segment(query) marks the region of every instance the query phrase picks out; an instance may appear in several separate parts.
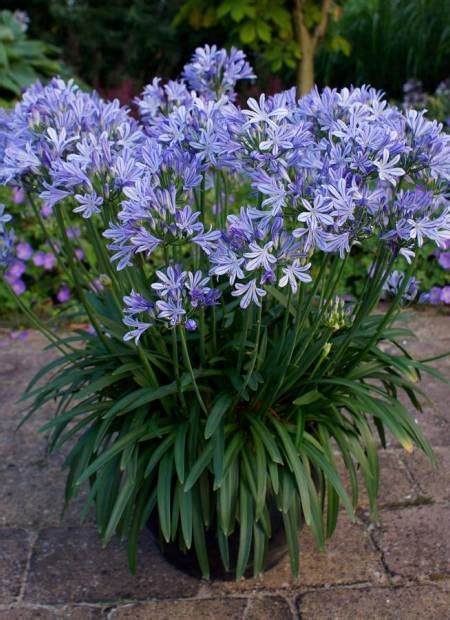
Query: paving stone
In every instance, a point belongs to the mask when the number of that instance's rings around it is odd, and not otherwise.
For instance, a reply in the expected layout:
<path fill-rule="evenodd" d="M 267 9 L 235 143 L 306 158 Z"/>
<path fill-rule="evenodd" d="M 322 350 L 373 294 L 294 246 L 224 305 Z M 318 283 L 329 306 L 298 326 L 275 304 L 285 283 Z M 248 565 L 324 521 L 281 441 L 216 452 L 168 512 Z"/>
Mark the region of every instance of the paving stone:
<path fill-rule="evenodd" d="M 95 620 L 106 617 L 104 611 L 101 607 L 96 607 L 84 605 L 76 606 L 51 607 L 35 606 L 26 606 L 19 605 L 6 609 L 0 609 L 0 620 L 56 620 L 60 619 L 69 620 Z"/>
<path fill-rule="evenodd" d="M 421 496 L 437 501 L 450 499 L 450 454 L 447 448 L 435 448 L 435 453 L 438 461 L 436 469 L 432 466 L 428 458 L 422 453 L 418 451 L 410 455 L 406 454 L 402 457 L 408 469 L 419 487 Z"/>
<path fill-rule="evenodd" d="M 223 598 L 221 599 L 203 599 L 179 601 L 155 601 L 139 605 L 128 605 L 120 607 L 113 611 L 110 616 L 111 620 L 225 620 L 243 620 L 247 603 L 247 599 L 239 598 Z"/>
<path fill-rule="evenodd" d="M 387 578 L 379 554 L 375 549 L 365 528 L 359 524 L 352 524 L 345 514 L 341 514 L 337 528 L 333 536 L 326 546 L 326 550 L 323 554 L 318 550 L 309 531 L 303 530 L 300 537 L 300 569 L 298 578 L 292 577 L 288 555 L 276 566 L 257 578 L 245 579 L 237 583 L 233 582 L 213 582 L 212 587 L 223 591 L 232 592 L 267 589 L 289 589 L 302 587 L 335 584 L 347 584 L 369 582 L 380 584 L 386 582 Z"/>
<path fill-rule="evenodd" d="M 393 450 L 389 451 L 380 449 L 379 453 L 380 473 L 380 479 L 378 499 L 378 507 L 406 504 L 413 502 L 417 496 L 414 486 L 409 477 L 408 472 L 404 464 L 400 458 L 401 450 Z M 364 482 L 363 476 L 358 471 L 359 491 L 358 506 L 362 509 L 367 509 L 369 505 L 368 497 Z M 338 460 L 339 472 L 344 483 L 346 489 L 351 495 L 351 487 L 348 474 L 343 464 L 342 460 Z"/>
<path fill-rule="evenodd" d="M 37 529 L 63 524 L 67 526 L 74 525 L 80 525 L 80 516 L 86 492 L 84 492 L 70 503 L 63 517 L 64 499 L 64 491 L 66 471 L 62 471 L 58 461 L 49 457 L 24 466 L 10 462 L 0 468 L 0 526 L 31 527 Z M 86 522 L 92 522 L 92 516 Z"/>
<path fill-rule="evenodd" d="M 423 413 L 415 412 L 414 414 L 415 418 L 418 423 L 421 430 L 425 436 L 433 446 L 450 446 L 450 417 L 447 412 L 442 413 L 435 407 L 425 407 Z M 450 402 L 450 398 L 447 394 L 447 398 Z"/>
<path fill-rule="evenodd" d="M 191 578 L 176 570 L 163 559 L 149 533 L 144 532 L 139 548 L 137 562 L 138 570 L 136 576 L 130 575 L 127 564 L 126 545 L 113 540 L 107 548 L 102 548 L 98 532 L 93 528 L 87 527 L 71 528 L 50 528 L 43 531 L 36 542 L 31 561 L 30 572 L 24 598 L 25 602 L 46 604 L 84 602 L 86 603 L 155 598 L 181 598 L 194 595 L 199 587 L 199 581 Z"/>
<path fill-rule="evenodd" d="M 29 534 L 25 530 L 19 529 L 0 528 L 0 604 L 7 604 L 12 603 L 19 594 L 23 577 L 26 567 L 30 544 Z"/>
<path fill-rule="evenodd" d="M 0 620 L 56 620 L 57 616 L 55 611 L 56 610 L 42 607 L 28 607 L 19 606 L 6 609 L 0 609 Z"/>
<path fill-rule="evenodd" d="M 84 605 L 77 606 L 67 606 L 54 608 L 57 619 L 72 620 L 95 620 L 106 617 L 106 612 L 103 608 Z"/>
<path fill-rule="evenodd" d="M 415 586 L 402 588 L 342 589 L 336 590 L 309 592 L 299 598 L 298 605 L 302 620 L 365 620 L 369 619 L 384 620 L 390 619 L 397 620 L 442 620 L 449 617 L 450 601 L 450 592 L 436 586 Z"/>
<path fill-rule="evenodd" d="M 381 515 L 382 528 L 377 528 L 374 535 L 383 553 L 385 563 L 392 573 L 409 578 L 437 578 L 450 574 L 450 506 L 436 504 L 405 508 L 400 510 L 383 511 Z"/>
<path fill-rule="evenodd" d="M 288 620 L 293 618 L 292 613 L 287 601 L 281 597 L 263 597 L 261 598 L 253 598 L 250 602 L 249 607 L 245 615 L 245 620 Z"/>

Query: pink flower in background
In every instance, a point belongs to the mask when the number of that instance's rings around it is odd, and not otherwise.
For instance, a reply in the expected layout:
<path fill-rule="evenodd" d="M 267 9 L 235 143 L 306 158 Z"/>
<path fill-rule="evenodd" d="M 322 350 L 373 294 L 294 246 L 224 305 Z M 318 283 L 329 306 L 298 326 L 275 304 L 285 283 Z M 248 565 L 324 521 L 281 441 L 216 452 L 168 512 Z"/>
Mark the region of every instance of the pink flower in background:
<path fill-rule="evenodd" d="M 441 295 L 441 302 L 446 304 L 450 304 L 450 286 L 446 286 L 442 288 Z"/>
<path fill-rule="evenodd" d="M 24 202 L 25 198 L 25 192 L 23 188 L 19 187 L 15 187 L 12 191 L 12 199 L 14 204 L 21 204 Z"/>
<path fill-rule="evenodd" d="M 33 250 L 30 244 L 26 242 L 19 242 L 16 246 L 16 257 L 22 260 L 28 260 L 32 257 L 33 251 Z"/>
<path fill-rule="evenodd" d="M 442 267 L 446 270 L 450 270 L 450 252 L 442 252 L 439 256 L 438 261 L 441 266 Z"/>
<path fill-rule="evenodd" d="M 70 299 L 71 295 L 69 287 L 66 285 L 62 285 L 60 289 L 58 291 L 56 295 L 58 302 L 63 303 L 67 302 Z"/>

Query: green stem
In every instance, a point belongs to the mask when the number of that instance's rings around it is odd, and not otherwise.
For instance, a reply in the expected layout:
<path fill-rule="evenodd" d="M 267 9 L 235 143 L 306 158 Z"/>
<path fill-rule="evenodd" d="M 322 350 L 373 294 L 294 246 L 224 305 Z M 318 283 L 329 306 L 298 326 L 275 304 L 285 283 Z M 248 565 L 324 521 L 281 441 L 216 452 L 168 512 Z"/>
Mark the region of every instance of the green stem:
<path fill-rule="evenodd" d="M 172 329 L 172 337 L 173 361 L 176 381 L 177 387 L 178 395 L 182 404 L 183 408 L 186 409 L 186 403 L 184 395 L 181 389 L 180 373 L 179 369 L 178 348 L 176 329 Z"/>
<path fill-rule="evenodd" d="M 186 365 L 190 374 L 198 401 L 203 411 L 207 414 L 208 412 L 201 395 L 196 381 L 190 358 L 186 340 L 184 330 L 182 326 L 179 326 L 180 341 L 181 341 L 184 359 Z"/>

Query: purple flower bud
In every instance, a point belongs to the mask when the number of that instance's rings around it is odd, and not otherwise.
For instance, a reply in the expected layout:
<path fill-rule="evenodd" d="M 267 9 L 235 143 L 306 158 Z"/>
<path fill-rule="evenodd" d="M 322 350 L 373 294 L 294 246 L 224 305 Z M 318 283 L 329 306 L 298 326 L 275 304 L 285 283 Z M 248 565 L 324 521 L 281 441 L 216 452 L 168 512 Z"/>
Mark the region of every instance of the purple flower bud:
<path fill-rule="evenodd" d="M 12 199 L 14 204 L 21 204 L 24 202 L 25 198 L 25 192 L 23 188 L 19 187 L 14 187 L 12 191 L 13 192 Z"/>
<path fill-rule="evenodd" d="M 188 319 L 185 323 L 185 327 L 187 331 L 191 332 L 196 331 L 198 326 L 197 321 L 196 321 L 193 319 Z"/>
<path fill-rule="evenodd" d="M 83 250 L 80 248 L 76 248 L 74 253 L 78 260 L 83 260 L 84 256 L 85 256 Z"/>
<path fill-rule="evenodd" d="M 42 207 L 40 212 L 41 212 L 42 217 L 47 218 L 51 216 L 53 210 L 51 206 L 49 205 L 44 204 Z"/>

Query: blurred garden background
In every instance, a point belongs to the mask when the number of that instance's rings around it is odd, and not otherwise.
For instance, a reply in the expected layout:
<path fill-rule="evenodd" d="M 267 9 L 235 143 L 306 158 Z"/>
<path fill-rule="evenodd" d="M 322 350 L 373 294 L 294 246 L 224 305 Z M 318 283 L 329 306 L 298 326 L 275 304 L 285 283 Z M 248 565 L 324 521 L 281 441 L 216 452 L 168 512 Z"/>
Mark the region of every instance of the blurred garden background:
<path fill-rule="evenodd" d="M 176 78 L 196 47 L 210 42 L 225 47 L 237 46 L 245 51 L 258 77 L 257 83 L 247 83 L 238 95 L 242 101 L 261 92 L 273 93 L 296 85 L 299 94 L 307 93 L 316 83 L 319 88 L 369 84 L 384 91 L 391 101 L 401 107 L 423 109 L 450 132 L 450 0 L 84 0 L 3 0 L 0 15 L 0 127 L 3 109 L 13 106 L 24 89 L 38 79 L 45 81 L 56 74 L 66 79 L 74 78 L 85 90 L 96 89 L 104 99 L 118 98 L 122 104 L 133 107 L 133 100 L 156 75 L 164 79 Z M 1 189 L 0 201 L 14 217 L 16 231 L 15 258 L 4 275 L 13 290 L 45 316 L 57 318 L 60 309 L 71 302 L 70 286 L 58 268 L 57 247 L 48 245 L 38 224 L 30 217 L 34 209 L 46 210 L 46 205 L 26 204 L 21 187 L 11 190 Z M 418 288 L 411 291 L 411 303 L 429 303 L 439 305 L 446 314 L 450 308 L 450 246 L 441 250 L 422 250 Z M 356 247 L 352 251 L 361 254 L 361 260 L 350 261 L 343 294 L 356 297 L 370 262 L 370 250 Z M 16 317 L 4 285 L 0 282 L 0 324 L 12 326 L 20 338 L 23 320 Z M 91 251 L 75 227 L 67 232 L 78 241 L 78 255 L 81 262 Z"/>

